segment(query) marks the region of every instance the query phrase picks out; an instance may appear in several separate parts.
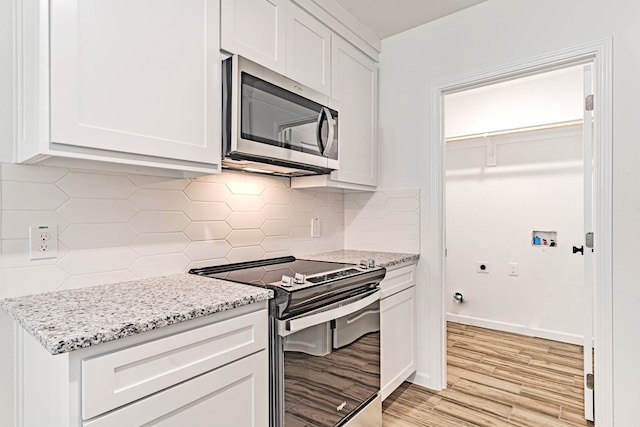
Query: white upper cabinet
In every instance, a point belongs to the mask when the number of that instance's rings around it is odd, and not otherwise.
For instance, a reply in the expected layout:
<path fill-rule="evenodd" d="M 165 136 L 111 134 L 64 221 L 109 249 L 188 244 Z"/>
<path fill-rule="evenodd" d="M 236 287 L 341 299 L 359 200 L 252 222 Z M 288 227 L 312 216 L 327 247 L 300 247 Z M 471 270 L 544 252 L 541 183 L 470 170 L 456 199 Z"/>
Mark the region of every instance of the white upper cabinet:
<path fill-rule="evenodd" d="M 36 2 L 23 6 L 22 16 L 24 72 L 25 140 L 18 143 L 17 161 L 34 163 L 46 155 L 108 161 L 205 173 L 218 172 L 220 163 L 220 101 L 219 0 L 114 0 L 106 1 L 53 0 Z M 38 133 L 27 128 L 33 125 L 39 128 Z"/>
<path fill-rule="evenodd" d="M 285 60 L 286 44 L 285 38 L 286 34 L 286 26 L 287 0 L 221 0 L 221 49 L 244 57 L 282 74 L 286 72 Z"/>
<path fill-rule="evenodd" d="M 287 11 L 287 40 L 286 73 L 288 77 L 325 94 L 330 95 L 331 59 L 331 30 L 292 2 L 290 2 Z"/>
<path fill-rule="evenodd" d="M 332 41 L 332 70 L 331 97 L 339 102 L 339 153 L 340 169 L 331 174 L 331 179 L 336 181 L 375 187 L 377 183 L 377 166 L 378 146 L 377 142 L 378 110 L 377 94 L 378 90 L 378 68 L 376 62 L 344 40 L 335 36 Z"/>

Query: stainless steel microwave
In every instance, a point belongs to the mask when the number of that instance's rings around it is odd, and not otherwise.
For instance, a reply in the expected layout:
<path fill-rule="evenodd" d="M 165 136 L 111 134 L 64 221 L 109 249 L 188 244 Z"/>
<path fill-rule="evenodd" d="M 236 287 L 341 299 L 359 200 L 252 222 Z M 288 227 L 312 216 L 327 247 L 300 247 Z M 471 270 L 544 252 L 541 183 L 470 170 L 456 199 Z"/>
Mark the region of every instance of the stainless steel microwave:
<path fill-rule="evenodd" d="M 336 102 L 329 97 L 235 54 L 222 62 L 222 166 L 226 168 L 285 176 L 299 176 L 329 173 L 339 167 L 339 114 Z"/>

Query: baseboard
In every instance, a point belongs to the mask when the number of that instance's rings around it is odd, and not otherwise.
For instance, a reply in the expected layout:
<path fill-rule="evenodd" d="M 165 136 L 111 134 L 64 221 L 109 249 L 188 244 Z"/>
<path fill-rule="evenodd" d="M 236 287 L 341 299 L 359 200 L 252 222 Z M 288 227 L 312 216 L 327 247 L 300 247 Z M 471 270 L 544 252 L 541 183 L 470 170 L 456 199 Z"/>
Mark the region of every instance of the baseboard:
<path fill-rule="evenodd" d="M 584 340 L 582 335 L 571 334 L 557 331 L 535 328 L 531 328 L 521 325 L 504 322 L 496 321 L 468 316 L 447 313 L 446 317 L 447 321 L 497 330 L 535 337 L 547 339 L 581 346 L 584 345 Z"/>
<path fill-rule="evenodd" d="M 434 390 L 439 390 L 433 386 L 430 375 L 422 372 L 417 371 L 409 377 L 407 381 L 420 386 Z"/>

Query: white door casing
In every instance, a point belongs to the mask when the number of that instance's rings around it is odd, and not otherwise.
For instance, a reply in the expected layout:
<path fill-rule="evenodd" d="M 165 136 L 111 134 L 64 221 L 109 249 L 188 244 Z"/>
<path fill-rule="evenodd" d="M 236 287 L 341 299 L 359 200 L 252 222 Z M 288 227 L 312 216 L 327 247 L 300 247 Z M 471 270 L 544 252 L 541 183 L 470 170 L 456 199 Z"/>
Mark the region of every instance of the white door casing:
<path fill-rule="evenodd" d="M 598 107 L 593 136 L 593 207 L 593 228 L 598 244 L 598 250 L 594 252 L 594 266 L 596 273 L 594 283 L 594 337 L 597 341 L 595 352 L 595 411 L 598 415 L 598 424 L 613 425 L 613 411 L 612 296 L 612 65 L 612 40 L 608 38 L 535 57 L 485 71 L 434 84 L 431 91 L 432 102 L 429 187 L 431 194 L 428 228 L 429 238 L 427 263 L 430 267 L 427 292 L 429 296 L 429 323 L 420 338 L 428 341 L 429 354 L 420 356 L 429 359 L 427 375 L 419 372 L 416 378 L 424 378 L 421 384 L 436 390 L 446 388 L 446 328 L 444 303 L 445 241 L 444 237 L 445 223 L 445 139 L 443 121 L 444 98 L 446 94 L 549 70 L 587 63 L 593 63 L 593 93 Z"/>
<path fill-rule="evenodd" d="M 594 391 L 588 387 L 587 382 L 588 375 L 593 375 L 593 362 L 592 353 L 593 349 L 594 279 L 594 251 L 585 243 L 583 247 L 584 263 L 584 308 L 583 312 L 584 320 L 584 344 L 583 348 L 584 374 L 584 401 L 585 419 L 594 421 Z M 592 93 L 592 67 L 590 63 L 584 67 L 584 80 L 583 78 L 585 104 L 583 122 L 583 145 L 584 209 L 583 220 L 585 235 L 593 230 L 593 122 L 593 108 L 587 108 L 587 99 Z"/>

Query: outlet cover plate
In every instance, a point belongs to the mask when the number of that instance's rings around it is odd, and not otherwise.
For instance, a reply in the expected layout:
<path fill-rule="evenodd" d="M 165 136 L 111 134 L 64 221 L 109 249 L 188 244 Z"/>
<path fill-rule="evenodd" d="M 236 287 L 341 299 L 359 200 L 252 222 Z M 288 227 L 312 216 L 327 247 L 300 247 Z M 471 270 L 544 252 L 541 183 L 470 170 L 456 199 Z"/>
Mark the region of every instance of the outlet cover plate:
<path fill-rule="evenodd" d="M 30 255 L 30 260 L 46 259 L 57 258 L 58 254 L 58 241 L 57 226 L 52 226 L 42 225 L 40 226 L 30 226 L 29 229 Z"/>
<path fill-rule="evenodd" d="M 489 264 L 485 262 L 477 262 L 477 272 L 480 273 L 489 273 Z"/>

